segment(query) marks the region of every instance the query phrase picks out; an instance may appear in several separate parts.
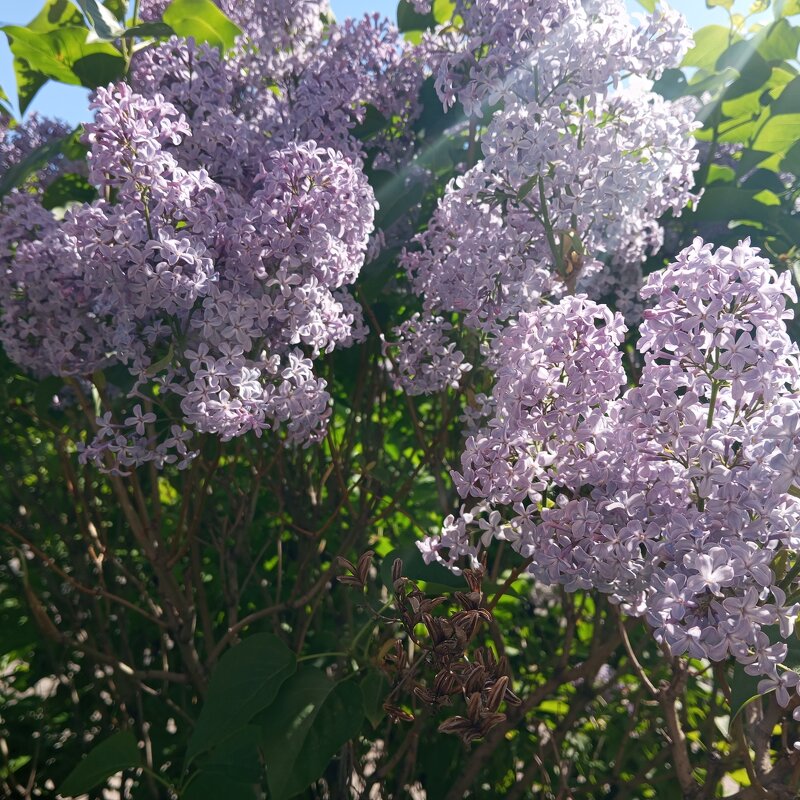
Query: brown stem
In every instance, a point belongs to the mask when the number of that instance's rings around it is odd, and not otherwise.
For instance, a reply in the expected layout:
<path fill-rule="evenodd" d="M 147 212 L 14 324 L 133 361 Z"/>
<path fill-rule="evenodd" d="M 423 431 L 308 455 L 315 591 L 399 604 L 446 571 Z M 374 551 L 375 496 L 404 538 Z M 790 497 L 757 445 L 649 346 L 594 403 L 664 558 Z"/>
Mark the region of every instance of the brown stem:
<path fill-rule="evenodd" d="M 678 714 L 678 698 L 685 686 L 686 680 L 686 665 L 676 658 L 673 662 L 673 680 L 667 685 L 661 688 L 658 695 L 666 723 L 669 736 L 674 769 L 684 797 L 688 799 L 697 796 L 698 785 L 694 778 L 685 735 Z"/>

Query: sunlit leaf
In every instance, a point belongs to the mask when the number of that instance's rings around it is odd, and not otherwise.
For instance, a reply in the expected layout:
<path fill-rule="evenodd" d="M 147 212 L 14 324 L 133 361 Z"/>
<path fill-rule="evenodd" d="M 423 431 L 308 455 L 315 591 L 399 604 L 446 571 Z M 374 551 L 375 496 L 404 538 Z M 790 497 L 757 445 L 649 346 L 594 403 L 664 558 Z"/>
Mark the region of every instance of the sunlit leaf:
<path fill-rule="evenodd" d="M 80 7 L 97 38 L 107 41 L 119 38 L 124 32 L 124 28 L 112 11 L 96 0 L 75 0 L 76 4 Z"/>
<path fill-rule="evenodd" d="M 240 28 L 232 21 L 210 0 L 173 0 L 163 13 L 163 21 L 173 29 L 178 36 L 192 38 L 198 43 L 207 43 L 223 51 L 230 49 L 241 32 Z"/>
<path fill-rule="evenodd" d="M 687 53 L 682 62 L 683 67 L 695 67 L 707 70 L 713 70 L 717 61 L 722 54 L 733 42 L 738 41 L 741 37 L 731 33 L 728 28 L 718 25 L 710 25 L 700 29 L 694 33 L 694 45 Z"/>

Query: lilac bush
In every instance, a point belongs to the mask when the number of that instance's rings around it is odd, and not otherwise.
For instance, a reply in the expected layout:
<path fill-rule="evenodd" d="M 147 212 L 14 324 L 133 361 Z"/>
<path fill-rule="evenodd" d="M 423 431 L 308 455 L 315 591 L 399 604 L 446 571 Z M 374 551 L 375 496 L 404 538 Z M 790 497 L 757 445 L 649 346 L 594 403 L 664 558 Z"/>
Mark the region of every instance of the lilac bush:
<path fill-rule="evenodd" d="M 96 88 L 80 137 L 85 163 L 62 154 L 28 174 L 0 205 L 0 345 L 22 374 L 60 379 L 54 403 L 65 415 L 49 431 L 75 503 L 75 527 L 89 543 L 81 569 L 57 569 L 58 589 L 40 609 L 16 549 L 14 565 L 39 626 L 119 674 L 140 679 L 140 701 L 157 680 L 188 690 L 176 704 L 191 722 L 225 653 L 261 621 L 288 664 L 283 680 L 307 680 L 303 660 L 340 707 L 332 716 L 356 726 L 330 750 L 340 754 L 339 784 L 323 779 L 367 800 L 396 769 L 398 797 L 413 784 L 400 756 L 416 752 L 427 711 L 456 706 L 438 731 L 481 742 L 443 797 L 461 800 L 499 744 L 510 741 L 524 756 L 485 790 L 540 785 L 556 791 L 548 770 L 525 749 L 529 740 L 570 754 L 585 694 L 620 711 L 622 741 L 637 740 L 639 720 L 669 733 L 671 763 L 685 797 L 698 788 L 677 704 L 687 683 L 711 674 L 726 698 L 732 742 L 746 701 L 768 694 L 778 716 L 751 704 L 750 716 L 800 721 L 800 679 L 795 624 L 800 612 L 800 350 L 787 329 L 797 297 L 790 277 L 744 236 L 735 247 L 695 240 L 665 249 L 665 226 L 703 206 L 699 100 L 657 92 L 692 46 L 684 18 L 660 2 L 653 13 L 630 16 L 622 0 L 456 0 L 444 20 L 441 3 L 409 0 L 399 10 L 424 27 L 405 36 L 379 14 L 338 23 L 321 0 L 214 0 L 242 32 L 228 49 L 166 33 L 140 47 L 129 35 L 124 78 Z M 58 604 L 74 590 L 136 613 L 156 629 L 141 658 L 111 656 L 85 634 L 95 617 L 114 624 L 122 617 L 78 610 L 68 635 L 47 622 L 71 618 Z M 32 153 L 69 135 L 59 124 L 34 119 L 0 130 L 0 173 L 13 173 Z M 373 698 L 372 718 L 413 723 L 398 749 L 355 730 Z M 773 774 L 767 722 L 756 766 L 770 789 L 800 765 L 800 742 Z M 416 582 L 465 578 L 468 590 L 429 598 Z M 533 629 L 563 639 L 538 663 L 526 636 Z M 353 604 L 331 600 L 337 563 L 349 571 L 341 582 L 361 593 Z M 58 564 L 35 540 L 12 532 L 25 559 Z M 297 796 L 290 776 L 276 789 L 279 758 L 266 769 L 269 797 Z M 553 723 L 542 703 L 555 692 L 576 704 Z M 83 181 L 89 198 L 56 203 L 64 181 Z M 205 768 L 199 763 L 168 782 L 178 797 Z M 146 0 L 141 19 L 158 22 L 170 4 Z M 336 625 L 317 639 L 312 620 L 334 609 Z M 742 700 L 719 664 L 752 681 Z M 635 623 L 650 646 L 639 661 L 628 636 Z M 737 749 L 756 785 L 747 736 Z M 616 754 L 604 780 L 624 782 Z M 410 543 L 397 534 L 411 525 L 425 536 Z M 512 591 L 536 600 L 504 609 Z M 724 165 L 744 149 L 723 143 Z M 20 526 L 31 512 L 15 495 Z M 121 507 L 103 518 L 108 495 Z M 508 648 L 501 625 L 516 623 Z M 712 702 L 705 722 L 721 717 Z"/>

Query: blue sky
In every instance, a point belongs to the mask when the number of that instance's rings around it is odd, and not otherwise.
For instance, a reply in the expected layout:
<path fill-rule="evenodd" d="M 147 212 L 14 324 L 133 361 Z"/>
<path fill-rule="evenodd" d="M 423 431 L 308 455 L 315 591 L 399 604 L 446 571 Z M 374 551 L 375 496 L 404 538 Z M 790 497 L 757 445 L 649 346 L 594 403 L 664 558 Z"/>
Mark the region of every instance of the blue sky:
<path fill-rule="evenodd" d="M 38 93 L 29 110 L 46 115 L 59 117 L 71 123 L 81 122 L 87 115 L 86 91 L 80 88 L 50 82 Z M 672 0 L 671 5 L 684 13 L 692 27 L 696 29 L 707 24 L 717 22 L 724 24 L 727 18 L 726 14 L 721 8 L 707 9 L 703 0 Z M 330 0 L 334 11 L 338 19 L 376 10 L 394 19 L 397 0 Z M 26 24 L 35 16 L 42 4 L 42 0 L 0 0 L 0 24 Z M 0 84 L 10 96 L 16 95 L 11 56 L 4 36 L 0 36 Z M 627 0 L 631 10 L 641 11 L 641 7 L 633 0 Z M 751 4 L 746 0 L 738 0 L 737 5 L 745 9 Z"/>

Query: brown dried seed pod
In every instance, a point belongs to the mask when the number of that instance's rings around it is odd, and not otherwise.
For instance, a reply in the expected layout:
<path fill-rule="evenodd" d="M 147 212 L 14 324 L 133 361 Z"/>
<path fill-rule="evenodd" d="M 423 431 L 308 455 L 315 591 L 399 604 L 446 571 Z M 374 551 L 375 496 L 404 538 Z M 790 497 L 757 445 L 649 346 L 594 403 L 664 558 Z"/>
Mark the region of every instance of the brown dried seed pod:
<path fill-rule="evenodd" d="M 477 625 L 470 621 L 468 621 L 464 624 L 458 626 L 455 630 L 455 639 L 458 643 L 459 649 L 463 651 L 474 633 Z"/>
<path fill-rule="evenodd" d="M 434 597 L 436 598 L 427 599 L 423 605 L 425 605 L 425 611 L 431 611 L 440 605 L 447 602 L 447 599 L 444 597 Z"/>
<path fill-rule="evenodd" d="M 455 694 L 461 691 L 461 683 L 453 673 L 447 669 L 443 669 L 437 674 L 434 681 L 434 689 L 438 695 L 448 695 Z"/>
<path fill-rule="evenodd" d="M 397 706 L 388 703 L 383 705 L 383 709 L 392 720 L 404 722 L 413 722 L 415 718 L 412 714 Z"/>
<path fill-rule="evenodd" d="M 479 608 L 483 599 L 482 593 L 478 591 L 470 591 L 469 593 L 457 592 L 454 595 L 465 610 L 473 610 Z"/>
<path fill-rule="evenodd" d="M 491 649 L 480 647 L 482 648 L 477 648 L 474 655 L 476 660 L 480 663 L 492 674 L 496 674 L 498 663 Z"/>
<path fill-rule="evenodd" d="M 483 733 L 478 729 L 472 729 L 466 732 L 461 738 L 467 746 L 468 745 L 477 740 L 483 738 Z"/>
<path fill-rule="evenodd" d="M 455 716 L 446 720 L 439 725 L 438 730 L 441 733 L 447 733 L 462 736 L 469 731 L 473 729 L 473 725 L 471 721 L 461 716 Z"/>
<path fill-rule="evenodd" d="M 356 573 L 356 568 L 354 564 L 349 560 L 343 556 L 338 556 L 336 559 L 336 563 L 349 571 L 354 574 Z"/>
<path fill-rule="evenodd" d="M 387 653 L 384 657 L 384 661 L 394 664 L 397 670 L 402 670 L 406 662 L 406 656 L 402 640 L 397 639 L 394 641 L 393 652 Z"/>
<path fill-rule="evenodd" d="M 356 586 L 363 589 L 364 584 L 360 578 L 348 575 L 342 575 L 337 577 L 337 581 L 343 585 L 347 585 Z"/>
<path fill-rule="evenodd" d="M 373 557 L 374 557 L 374 551 L 369 550 L 362 554 L 358 561 L 356 569 L 356 573 L 363 584 L 366 584 Z"/>
<path fill-rule="evenodd" d="M 418 685 L 413 688 L 413 694 L 424 703 L 428 705 L 435 705 L 437 701 L 437 696 L 426 688 Z"/>
<path fill-rule="evenodd" d="M 487 676 L 486 672 L 480 665 L 475 665 L 473 669 L 464 680 L 464 689 L 466 693 L 470 694 L 481 691 L 485 685 Z"/>
<path fill-rule="evenodd" d="M 506 688 L 504 698 L 505 702 L 511 705 L 518 706 L 522 704 L 521 698 L 514 693 L 510 688 Z"/>
<path fill-rule="evenodd" d="M 460 657 L 463 653 L 463 648 L 459 642 L 453 638 L 445 639 L 433 647 L 434 653 L 441 658 L 449 659 L 455 657 Z"/>
<path fill-rule="evenodd" d="M 478 721 L 482 715 L 482 700 L 480 692 L 475 692 L 469 696 L 467 703 L 467 713 L 470 719 L 474 721 Z"/>
<path fill-rule="evenodd" d="M 502 676 L 488 690 L 485 706 L 492 712 L 496 712 L 501 702 L 504 698 L 506 689 L 508 685 L 508 676 Z"/>
<path fill-rule="evenodd" d="M 427 613 L 421 614 L 421 621 L 425 626 L 432 640 L 436 643 L 442 638 L 442 633 L 437 619 Z"/>
<path fill-rule="evenodd" d="M 483 576 L 483 571 L 469 569 L 465 569 L 463 573 L 465 579 L 469 587 L 470 591 L 479 593 Z"/>
<path fill-rule="evenodd" d="M 403 562 L 401 558 L 397 558 L 393 561 L 392 568 L 392 578 L 393 582 L 397 582 L 401 578 L 403 570 Z"/>
<path fill-rule="evenodd" d="M 492 728 L 506 720 L 506 715 L 501 713 L 491 713 L 484 715 L 480 722 L 480 726 L 481 736 L 485 735 Z"/>

